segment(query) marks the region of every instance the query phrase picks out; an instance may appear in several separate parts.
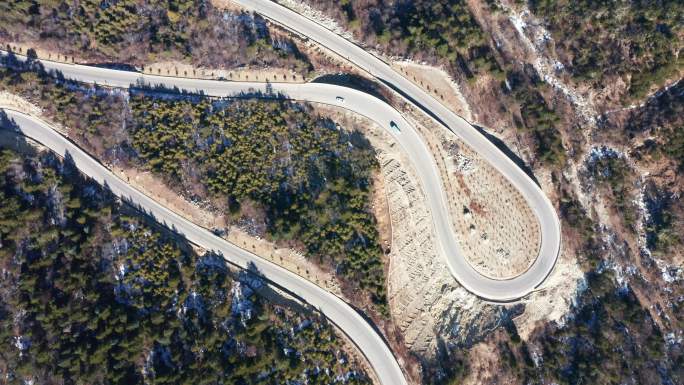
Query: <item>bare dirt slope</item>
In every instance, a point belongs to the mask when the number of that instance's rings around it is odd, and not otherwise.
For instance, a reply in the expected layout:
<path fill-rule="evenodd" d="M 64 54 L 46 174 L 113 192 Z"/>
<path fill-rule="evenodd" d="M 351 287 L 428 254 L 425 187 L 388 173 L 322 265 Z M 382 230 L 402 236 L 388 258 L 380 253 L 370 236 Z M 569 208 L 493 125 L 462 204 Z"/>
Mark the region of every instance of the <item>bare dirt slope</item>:
<path fill-rule="evenodd" d="M 518 312 L 516 305 L 506 306 L 493 305 L 477 298 L 458 285 L 449 272 L 444 259 L 436 251 L 434 229 L 426 203 L 424 193 L 417 181 L 417 177 L 404 153 L 387 132 L 372 128 L 366 134 L 376 150 L 383 174 L 392 227 L 392 243 L 389 255 L 388 290 L 392 318 L 404 337 L 405 343 L 410 352 L 424 360 L 428 360 L 437 356 L 442 343 L 471 345 Z M 572 295 L 581 278 L 581 273 L 571 253 L 564 252 L 553 274 L 542 288 L 521 302 L 526 304 L 525 311 L 517 316 L 516 322 L 522 334 L 533 328 L 538 321 L 545 319 L 560 319 L 570 306 Z M 510 218 L 520 219 L 525 217 L 524 205 L 520 205 L 521 211 L 507 206 L 505 200 L 488 202 L 494 207 L 507 210 Z M 496 217 L 473 214 L 482 225 L 493 227 L 498 224 Z M 503 178 L 489 178 L 489 183 L 495 190 L 506 187 Z M 454 184 L 453 195 L 465 196 L 462 187 Z M 473 178 L 488 178 L 487 173 L 473 172 Z M 506 242 L 506 238 L 495 236 L 496 242 Z M 457 236 L 469 234 L 456 231 Z M 517 261 L 529 261 L 528 257 Z M 448 137 L 454 134 L 442 133 Z M 499 260 L 494 256 L 491 261 Z"/>

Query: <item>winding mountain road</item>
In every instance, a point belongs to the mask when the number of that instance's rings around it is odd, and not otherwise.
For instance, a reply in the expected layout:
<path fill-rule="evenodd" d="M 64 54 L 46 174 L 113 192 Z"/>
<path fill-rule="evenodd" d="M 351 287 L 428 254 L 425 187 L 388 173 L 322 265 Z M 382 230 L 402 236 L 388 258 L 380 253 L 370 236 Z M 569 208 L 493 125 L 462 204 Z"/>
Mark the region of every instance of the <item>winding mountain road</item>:
<path fill-rule="evenodd" d="M 338 106 L 367 117 L 388 130 L 407 153 L 420 178 L 421 185 L 425 192 L 437 234 L 438 250 L 445 258 L 451 272 L 461 285 L 471 292 L 485 299 L 502 302 L 516 300 L 530 293 L 541 284 L 553 268 L 560 249 L 560 225 L 553 206 L 540 189 L 525 173 L 473 127 L 375 57 L 330 31 L 295 13 L 268 1 L 235 0 L 241 4 L 252 7 L 269 18 L 282 22 L 348 58 L 414 100 L 453 131 L 510 180 L 523 195 L 540 222 L 542 239 L 539 256 L 526 272 L 512 279 L 496 280 L 480 275 L 465 259 L 452 232 L 447 201 L 437 167 L 421 135 L 391 106 L 370 95 L 350 88 L 320 83 L 293 84 L 283 83 L 231 82 L 159 76 L 80 65 L 41 61 L 45 69 L 58 71 L 66 78 L 84 82 L 127 88 L 131 85 L 162 86 L 218 97 L 235 96 L 244 93 L 266 96 L 278 94 L 290 99 Z M 232 263 L 245 267 L 252 263 L 266 278 L 292 292 L 319 309 L 334 323 L 341 328 L 365 355 L 382 383 L 388 385 L 407 384 L 402 371 L 388 346 L 372 327 L 349 305 L 334 295 L 281 267 L 244 250 L 181 217 L 118 178 L 77 146 L 59 134 L 44 122 L 16 111 L 5 110 L 23 133 L 60 154 L 69 153 L 81 171 L 100 182 L 108 185 L 114 193 L 138 205 L 197 245 L 219 252 Z M 395 122 L 400 130 L 391 129 L 390 122 Z"/>
<path fill-rule="evenodd" d="M 477 272 L 468 262 L 461 252 L 451 230 L 449 212 L 446 208 L 444 194 L 439 178 L 425 177 L 423 168 L 417 167 L 419 175 L 423 176 L 423 186 L 427 191 L 441 249 L 451 273 L 461 285 L 471 292 L 485 299 L 501 302 L 511 301 L 524 297 L 540 285 L 552 271 L 560 251 L 561 239 L 560 221 L 552 204 L 537 184 L 517 165 L 472 125 L 450 110 L 435 98 L 403 76 L 375 55 L 314 21 L 270 0 L 230 0 L 243 7 L 254 11 L 289 30 L 314 41 L 350 61 L 396 91 L 408 102 L 414 104 L 457 135 L 511 182 L 522 195 L 537 217 L 542 232 L 540 250 L 537 258 L 525 273 L 511 279 L 497 280 L 486 277 Z"/>

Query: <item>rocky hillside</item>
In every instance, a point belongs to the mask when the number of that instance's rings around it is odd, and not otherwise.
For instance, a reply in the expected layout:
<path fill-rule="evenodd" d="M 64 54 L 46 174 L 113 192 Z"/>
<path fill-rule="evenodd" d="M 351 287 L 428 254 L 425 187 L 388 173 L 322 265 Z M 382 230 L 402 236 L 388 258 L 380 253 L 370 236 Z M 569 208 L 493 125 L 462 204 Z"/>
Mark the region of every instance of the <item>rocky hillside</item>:
<path fill-rule="evenodd" d="M 677 383 L 683 381 L 682 362 L 684 272 L 682 268 L 684 249 L 684 225 L 682 148 L 684 92 L 681 84 L 682 14 L 684 7 L 678 2 L 640 2 L 612 1 L 605 3 L 553 1 L 514 2 L 510 1 L 344 1 L 310 0 L 307 4 L 327 16 L 361 43 L 391 57 L 420 61 L 445 68 L 459 86 L 475 122 L 496 135 L 533 169 L 560 212 L 564 233 L 564 254 L 580 265 L 584 277 L 577 290 L 563 294 L 573 304 L 557 320 L 526 323 L 537 310 L 534 302 L 496 317 L 499 327 L 462 338 L 458 331 L 441 344 L 436 359 L 423 359 L 423 380 L 427 383 Z M 479 329 L 481 318 L 477 322 L 465 320 L 457 325 L 465 334 Z M 443 317 L 444 327 L 453 328 L 453 319 Z M 419 360 L 431 355 L 415 351 Z"/>

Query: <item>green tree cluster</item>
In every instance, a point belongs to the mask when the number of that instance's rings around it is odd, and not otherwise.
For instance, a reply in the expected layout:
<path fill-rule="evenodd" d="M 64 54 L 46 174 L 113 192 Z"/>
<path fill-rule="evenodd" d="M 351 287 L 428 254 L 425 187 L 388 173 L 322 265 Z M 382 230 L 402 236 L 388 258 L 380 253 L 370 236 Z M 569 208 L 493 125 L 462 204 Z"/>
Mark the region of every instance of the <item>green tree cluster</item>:
<path fill-rule="evenodd" d="M 642 157 L 651 157 L 657 159 L 663 156 L 669 157 L 676 165 L 676 171 L 681 174 L 684 170 L 684 81 L 681 80 L 649 99 L 639 108 L 632 109 L 625 120 L 624 130 L 630 139 L 638 133 L 645 133 L 656 140 L 645 141 L 644 145 L 634 151 L 634 156 L 641 160 Z"/>
<path fill-rule="evenodd" d="M 378 168 L 371 146 L 360 133 L 341 130 L 330 120 L 314 117 L 309 107 L 287 102 L 267 102 L 255 99 L 229 102 L 196 97 L 181 97 L 161 93 L 159 97 L 147 96 L 137 90 L 128 101 L 127 93 L 108 90 L 64 80 L 57 80 L 50 74 L 19 63 L 6 63 L 0 70 L 0 88 L 23 96 L 42 107 L 47 115 L 68 129 L 71 136 L 100 159 L 121 162 L 138 162 L 163 176 L 179 191 L 202 190 L 225 201 L 225 209 L 238 217 L 243 203 L 250 208 L 254 202 L 265 211 L 268 233 L 276 240 L 298 243 L 319 262 L 328 264 L 346 279 L 352 289 L 359 287 L 369 294 L 381 312 L 386 313 L 384 271 L 375 220 L 369 209 L 371 173 Z"/>
<path fill-rule="evenodd" d="M 389 38 L 397 38 L 403 40 L 407 45 L 410 52 L 433 52 L 438 57 L 447 60 L 452 66 L 467 69 L 466 73 L 472 76 L 478 72 L 499 72 L 500 69 L 488 45 L 487 36 L 483 31 L 468 7 L 465 1 L 442 0 L 438 1 L 414 1 L 398 2 L 393 14 L 387 16 L 390 21 L 387 32 L 381 32 L 389 35 Z"/>
<path fill-rule="evenodd" d="M 677 359 L 681 364 L 681 354 L 678 359 L 676 353 L 668 357 L 663 336 L 658 326 L 630 288 L 617 285 L 612 270 L 588 273 L 587 280 L 588 288 L 580 294 L 565 324 L 551 324 L 538 328 L 526 342 L 505 342 L 500 344 L 500 348 L 506 358 L 503 368 L 524 383 L 590 384 L 618 384 L 632 382 L 643 384 L 661 383 L 661 378 L 677 379 Z M 531 353 L 532 348 L 536 354 L 537 365 Z"/>
<path fill-rule="evenodd" d="M 371 174 L 378 166 L 369 143 L 358 132 L 346 133 L 329 120 L 312 117 L 312 112 L 305 106 L 284 101 L 238 100 L 234 101 L 187 98 L 168 99 L 136 94 L 130 101 L 134 123 L 131 127 L 132 145 L 149 168 L 165 176 L 171 184 L 185 184 L 185 189 L 196 183 L 207 186 L 209 193 L 225 201 L 229 211 L 238 216 L 243 205 L 251 207 L 255 204 L 265 212 L 267 231 L 274 240 L 302 242 L 309 256 L 329 264 L 353 285 L 369 292 L 372 300 L 384 311 L 386 302 L 384 273 L 375 220 L 369 209 Z"/>
<path fill-rule="evenodd" d="M 540 345 L 543 353 L 544 364 L 542 370 L 545 378 L 555 378 L 562 384 L 597 383 L 622 383 L 636 379 L 636 383 L 658 383 L 662 372 L 670 371 L 673 375 L 673 362 L 667 357 L 663 336 L 654 321 L 629 287 L 621 287 L 616 283 L 614 274 L 609 270 L 598 273 L 591 272 L 587 277 L 588 288 L 578 299 L 579 305 L 573 311 L 574 316 L 566 326 L 554 328 L 545 332 L 536 343 Z"/>
<path fill-rule="evenodd" d="M 599 155 L 590 157 L 587 163 L 587 169 L 591 177 L 598 182 L 600 186 L 607 186 L 611 193 L 616 210 L 621 216 L 625 224 L 629 227 L 633 227 L 637 217 L 636 207 L 633 202 L 634 200 L 632 184 L 635 182 L 632 177 L 633 171 L 627 162 L 626 158 L 615 152 L 604 148 Z"/>
<path fill-rule="evenodd" d="M 611 75 L 617 75 L 628 81 L 630 99 L 640 99 L 655 86 L 660 88 L 666 80 L 681 73 L 684 63 L 684 58 L 682 54 L 684 30 L 684 5 L 678 0 L 653 1 L 611 0 L 607 1 L 575 0 L 530 0 L 528 4 L 532 12 L 545 20 L 546 27 L 552 32 L 557 50 L 562 56 L 563 61 L 577 79 L 585 80 L 600 86 L 605 86 Z"/>
<path fill-rule="evenodd" d="M 118 201 L 93 181 L 84 179 L 68 160 L 63 162 L 50 153 L 39 155 L 22 155 L 3 149 L 0 155 L 0 261 L 3 268 L 3 278 L 0 283 L 0 367 L 6 384 L 39 383 L 90 384 L 265 384 L 305 382 L 315 384 L 329 384 L 346 377 L 352 385 L 369 383 L 365 374 L 340 351 L 340 342 L 324 319 L 312 313 L 295 313 L 290 309 L 272 304 L 256 293 L 264 284 L 254 273 L 229 269 L 222 257 L 210 254 L 200 256 L 184 241 Z"/>
<path fill-rule="evenodd" d="M 544 85 L 536 76 L 531 79 L 523 73 L 516 71 L 511 71 L 507 76 L 507 84 L 519 107 L 521 121 L 516 121 L 520 130 L 531 134 L 536 146 L 535 151 L 538 158 L 548 166 L 559 168 L 565 163 L 566 153 L 559 128 L 560 118 L 551 105 L 549 105 L 539 90 Z"/>
<path fill-rule="evenodd" d="M 644 190 L 644 199 L 646 208 L 648 211 L 648 217 L 645 225 L 647 245 L 652 254 L 661 258 L 667 257 L 676 254 L 684 242 L 684 237 L 681 230 L 684 225 L 684 221 L 680 219 L 684 214 L 684 206 L 676 195 L 666 188 L 660 188 L 653 182 L 647 184 Z"/>

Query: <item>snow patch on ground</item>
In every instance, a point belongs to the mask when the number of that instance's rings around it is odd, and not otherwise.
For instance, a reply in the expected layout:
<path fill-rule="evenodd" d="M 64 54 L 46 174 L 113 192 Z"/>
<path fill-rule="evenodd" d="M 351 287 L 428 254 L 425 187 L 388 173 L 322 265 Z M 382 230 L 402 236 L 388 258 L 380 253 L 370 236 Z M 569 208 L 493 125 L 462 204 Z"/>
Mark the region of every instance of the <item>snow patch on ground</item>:
<path fill-rule="evenodd" d="M 233 316 L 239 316 L 243 325 L 252 318 L 254 307 L 253 302 L 248 298 L 254 293 L 249 286 L 245 285 L 239 281 L 235 281 L 231 289 L 232 299 L 231 309 Z"/>
<path fill-rule="evenodd" d="M 599 160 L 608 158 L 613 159 L 621 158 L 626 159 L 626 155 L 624 153 L 612 148 L 605 146 L 597 146 L 591 148 L 590 152 L 586 155 L 586 163 L 588 168 L 596 164 Z"/>
<path fill-rule="evenodd" d="M 676 266 L 668 264 L 660 259 L 654 258 L 656 264 L 661 272 L 662 279 L 668 283 L 672 283 L 684 280 L 684 269 L 680 266 Z"/>
<path fill-rule="evenodd" d="M 31 345 L 31 341 L 29 337 L 21 336 L 18 336 L 14 337 L 14 346 L 19 350 L 21 354 L 28 349 Z"/>

